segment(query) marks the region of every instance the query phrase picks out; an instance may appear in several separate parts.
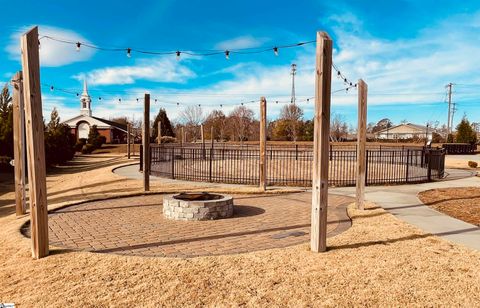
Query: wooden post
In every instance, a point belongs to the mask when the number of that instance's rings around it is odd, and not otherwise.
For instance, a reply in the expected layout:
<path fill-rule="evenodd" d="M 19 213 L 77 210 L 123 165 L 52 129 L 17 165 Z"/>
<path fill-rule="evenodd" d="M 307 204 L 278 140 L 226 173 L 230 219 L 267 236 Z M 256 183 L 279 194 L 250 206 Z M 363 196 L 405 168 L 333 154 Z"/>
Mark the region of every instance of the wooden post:
<path fill-rule="evenodd" d="M 143 147 L 143 173 L 144 191 L 149 191 L 150 189 L 149 185 L 150 167 L 150 94 L 145 94 L 144 101 L 144 108 L 143 131 L 142 137 Z"/>
<path fill-rule="evenodd" d="M 131 124 L 129 123 L 127 123 L 127 158 L 130 159 L 131 155 L 130 151 L 131 135 Z"/>
<path fill-rule="evenodd" d="M 23 85 L 22 72 L 20 71 L 15 74 L 12 81 L 13 87 L 13 115 L 14 149 L 14 162 L 15 186 L 16 216 L 24 215 L 26 211 L 25 170 L 26 172 L 25 163 L 26 165 L 25 157 L 26 153 L 25 140 L 25 115 L 24 108 Z"/>
<path fill-rule="evenodd" d="M 266 190 L 266 182 L 267 182 L 266 178 L 267 174 L 266 153 L 266 125 L 266 101 L 265 97 L 261 97 L 260 102 L 260 147 L 259 170 L 259 184 L 260 188 L 264 191 Z"/>
<path fill-rule="evenodd" d="M 37 259 L 47 256 L 49 252 L 48 225 L 47 193 L 46 188 L 46 172 L 44 142 L 44 127 L 42 111 L 42 102 L 40 84 L 39 48 L 38 39 L 38 27 L 34 27 L 21 37 L 21 43 L 22 65 L 23 70 L 26 129 L 26 137 L 28 152 L 29 197 L 31 216 L 31 222 L 32 256 Z"/>
<path fill-rule="evenodd" d="M 367 95 L 368 87 L 366 83 L 361 79 L 357 82 L 358 90 L 358 116 L 357 139 L 357 168 L 356 191 L 356 203 L 357 209 L 364 210 L 365 186 L 366 164 L 366 134 L 367 112 Z"/>
<path fill-rule="evenodd" d="M 211 129 L 211 149 L 215 148 L 214 147 L 214 128 L 212 124 Z"/>
<path fill-rule="evenodd" d="M 161 126 L 161 121 L 159 121 L 158 124 L 158 132 L 157 136 L 158 134 L 157 138 L 158 138 L 157 142 L 160 146 L 161 142 L 162 133 Z"/>
<path fill-rule="evenodd" d="M 315 102 L 314 125 L 314 152 L 312 188 L 311 232 L 311 250 L 315 252 L 322 252 L 326 251 L 327 214 L 328 198 L 329 146 L 330 114 L 331 84 L 332 50 L 332 41 L 326 32 L 317 32 L 316 63 Z"/>

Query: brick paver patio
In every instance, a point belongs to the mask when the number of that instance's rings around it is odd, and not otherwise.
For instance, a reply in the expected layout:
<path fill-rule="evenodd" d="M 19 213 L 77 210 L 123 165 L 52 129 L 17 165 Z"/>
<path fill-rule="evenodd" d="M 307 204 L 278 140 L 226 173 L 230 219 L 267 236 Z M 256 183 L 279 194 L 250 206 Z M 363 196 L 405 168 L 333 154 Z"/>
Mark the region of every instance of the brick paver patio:
<path fill-rule="evenodd" d="M 177 221 L 165 219 L 162 213 L 162 195 L 153 195 L 129 197 L 84 203 L 67 207 L 49 214 L 50 243 L 54 246 L 105 253 L 166 257 L 189 257 L 213 255 L 233 254 L 288 246 L 308 242 L 310 238 L 310 213 L 311 193 L 271 195 L 234 195 L 235 201 L 234 218 L 210 221 Z M 328 236 L 335 235 L 350 227 L 350 221 L 346 213 L 346 206 L 354 200 L 345 196 L 329 195 Z"/>

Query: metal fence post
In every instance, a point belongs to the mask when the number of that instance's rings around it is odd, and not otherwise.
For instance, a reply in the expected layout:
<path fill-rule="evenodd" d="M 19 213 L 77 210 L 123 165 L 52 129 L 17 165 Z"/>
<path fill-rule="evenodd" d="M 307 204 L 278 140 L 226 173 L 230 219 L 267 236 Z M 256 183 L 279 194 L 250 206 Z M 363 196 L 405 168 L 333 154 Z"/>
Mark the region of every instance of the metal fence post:
<path fill-rule="evenodd" d="M 143 171 L 143 146 L 141 145 L 139 146 L 140 158 L 140 165 L 139 170 L 142 171 Z"/>
<path fill-rule="evenodd" d="M 172 170 L 171 177 L 173 179 L 175 179 L 175 175 L 174 170 L 175 172 L 175 147 L 172 147 L 172 151 L 171 158 L 172 163 L 171 170 Z"/>
<path fill-rule="evenodd" d="M 431 174 L 432 168 L 432 151 L 429 151 L 428 154 L 429 155 L 428 160 L 427 176 L 427 180 L 430 181 L 432 180 Z"/>
<path fill-rule="evenodd" d="M 409 168 L 410 160 L 409 162 L 410 151 L 411 150 L 407 149 L 406 165 L 406 183 L 408 183 L 409 173 Z"/>
<path fill-rule="evenodd" d="M 209 169 L 209 181 L 212 182 L 212 163 L 213 157 L 212 159 L 213 154 L 213 150 L 214 151 L 212 147 L 210 150 L 210 154 Z"/>
<path fill-rule="evenodd" d="M 368 184 L 368 173 L 369 157 L 369 151 L 367 148 L 366 152 L 365 161 L 365 186 L 369 185 Z"/>

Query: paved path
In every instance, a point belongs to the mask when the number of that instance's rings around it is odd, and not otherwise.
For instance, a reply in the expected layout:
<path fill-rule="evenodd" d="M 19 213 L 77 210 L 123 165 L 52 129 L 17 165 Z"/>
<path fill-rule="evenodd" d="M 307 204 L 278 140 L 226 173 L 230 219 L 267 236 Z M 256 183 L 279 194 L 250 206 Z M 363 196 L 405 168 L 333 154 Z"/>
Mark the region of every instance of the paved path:
<path fill-rule="evenodd" d="M 162 213 L 162 195 L 152 195 L 128 197 L 88 202 L 59 209 L 49 214 L 49 235 L 51 245 L 56 246 L 97 252 L 146 256 L 189 257 L 241 253 L 274 248 L 279 248 L 308 242 L 310 238 L 310 222 L 311 192 L 268 195 L 234 195 L 234 218 L 206 221 L 177 221 L 165 219 Z M 354 201 L 351 197 L 331 195 L 328 214 L 327 236 L 334 236 L 349 228 L 351 223 L 346 212 L 347 205 Z M 23 231 L 28 235 L 29 228 Z"/>
<path fill-rule="evenodd" d="M 371 186 L 366 188 L 366 199 L 373 202 L 381 206 L 400 219 L 421 229 L 427 232 L 480 251 L 480 227 L 459 220 L 439 212 L 425 205 L 417 198 L 417 194 L 422 191 L 438 188 L 465 187 L 480 187 L 480 178 L 476 177 L 471 177 L 448 181 L 443 181 L 412 185 L 384 186 Z M 352 196 L 355 194 L 355 188 L 349 187 L 347 188 L 333 188 L 328 191 L 331 193 Z"/>

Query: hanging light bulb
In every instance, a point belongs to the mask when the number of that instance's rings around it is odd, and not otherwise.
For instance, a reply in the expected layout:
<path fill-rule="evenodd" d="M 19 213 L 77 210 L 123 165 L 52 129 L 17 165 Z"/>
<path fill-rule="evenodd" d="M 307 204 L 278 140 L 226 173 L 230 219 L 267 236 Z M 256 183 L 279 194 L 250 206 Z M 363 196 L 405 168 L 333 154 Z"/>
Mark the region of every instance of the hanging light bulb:
<path fill-rule="evenodd" d="M 157 99 L 154 100 L 156 104 L 157 100 Z"/>
<path fill-rule="evenodd" d="M 273 49 L 275 56 L 278 56 L 279 54 L 278 47 L 274 47 Z"/>
<path fill-rule="evenodd" d="M 243 106 L 244 104 L 242 101 L 241 105 Z"/>
<path fill-rule="evenodd" d="M 227 60 L 229 59 L 230 51 L 228 50 L 225 51 L 225 56 Z"/>
<path fill-rule="evenodd" d="M 181 52 L 180 51 L 176 51 L 176 60 L 179 61 L 180 59 Z"/>
<path fill-rule="evenodd" d="M 346 78 L 344 78 L 344 82 L 348 84 L 348 82 Z"/>
<path fill-rule="evenodd" d="M 121 98 L 119 98 L 118 100 L 119 104 L 121 102 Z"/>
<path fill-rule="evenodd" d="M 350 86 L 353 86 L 353 84 L 354 83 L 350 82 Z"/>
<path fill-rule="evenodd" d="M 136 99 L 137 103 L 139 100 L 137 97 Z"/>
<path fill-rule="evenodd" d="M 79 52 L 80 50 L 81 44 L 82 43 L 78 42 L 76 44 L 76 51 Z"/>
<path fill-rule="evenodd" d="M 131 55 L 131 48 L 127 48 L 127 57 L 129 57 L 130 59 Z"/>
<path fill-rule="evenodd" d="M 220 108 L 223 108 L 223 106 L 224 105 L 220 104 Z"/>
<path fill-rule="evenodd" d="M 276 101 L 276 104 L 278 104 L 278 101 Z"/>
<path fill-rule="evenodd" d="M 308 103 L 310 99 L 308 97 L 306 101 Z"/>
<path fill-rule="evenodd" d="M 76 93 L 77 98 L 79 95 L 79 93 Z"/>
<path fill-rule="evenodd" d="M 52 91 L 54 91 L 54 86 L 51 86 L 50 89 Z"/>
<path fill-rule="evenodd" d="M 178 107 L 179 105 L 178 101 L 177 103 L 176 103 Z"/>
<path fill-rule="evenodd" d="M 201 104 L 198 104 L 199 107 L 201 107 Z"/>
<path fill-rule="evenodd" d="M 100 102 L 102 99 L 101 97 L 98 98 Z"/>

